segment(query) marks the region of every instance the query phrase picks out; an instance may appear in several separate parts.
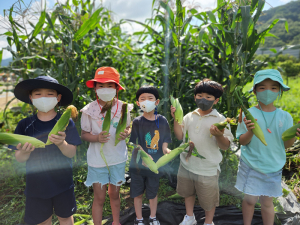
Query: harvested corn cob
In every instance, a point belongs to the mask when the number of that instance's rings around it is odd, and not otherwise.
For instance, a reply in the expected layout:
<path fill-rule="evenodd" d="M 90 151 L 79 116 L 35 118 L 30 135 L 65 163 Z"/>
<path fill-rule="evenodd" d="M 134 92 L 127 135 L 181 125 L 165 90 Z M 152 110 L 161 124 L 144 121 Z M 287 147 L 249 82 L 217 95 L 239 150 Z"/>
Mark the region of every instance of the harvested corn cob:
<path fill-rule="evenodd" d="M 143 161 L 151 171 L 157 174 L 159 173 L 158 170 L 156 163 L 153 161 L 145 151 L 140 149 L 139 152 L 141 157 Z"/>
<path fill-rule="evenodd" d="M 127 103 L 123 103 L 122 108 L 122 115 L 119 121 L 118 125 L 116 129 L 115 143 L 115 147 L 120 141 L 119 139 L 120 137 L 120 133 L 125 131 L 124 130 L 126 129 L 127 121 L 127 108 L 128 104 Z"/>
<path fill-rule="evenodd" d="M 180 103 L 177 97 L 175 100 L 172 95 L 171 97 L 170 95 L 170 99 L 172 106 L 176 108 L 176 110 L 174 114 L 175 115 L 175 119 L 181 126 L 183 119 L 183 111 Z"/>
<path fill-rule="evenodd" d="M 144 150 L 142 150 L 138 144 L 138 137 L 136 140 L 136 144 L 132 143 L 131 143 L 134 147 L 135 148 L 133 153 L 133 157 L 134 157 L 137 165 L 140 159 L 141 157 L 142 159 L 142 160 L 151 171 L 157 174 L 159 173 L 158 170 L 157 166 L 156 164 Z"/>
<path fill-rule="evenodd" d="M 235 120 L 235 119 L 226 118 L 225 120 L 219 123 L 218 123 L 213 124 L 220 130 L 221 130 L 225 129 L 228 124 L 235 125 L 236 125 Z"/>
<path fill-rule="evenodd" d="M 282 140 L 285 141 L 289 140 L 295 137 L 296 136 L 297 128 L 300 128 L 300 123 L 297 124 L 291 127 L 285 131 L 283 132 L 282 136 Z"/>
<path fill-rule="evenodd" d="M 111 107 L 107 109 L 105 117 L 103 123 L 102 131 L 106 131 L 107 132 L 103 134 L 106 135 L 109 133 L 109 132 L 111 120 Z M 109 165 L 108 167 L 108 165 L 103 151 L 103 147 L 105 143 L 101 143 L 100 154 L 103 160 L 104 161 L 109 172 L 110 175 Z"/>
<path fill-rule="evenodd" d="M 186 161 L 187 159 L 187 162 L 191 155 L 192 155 L 199 158 L 205 159 L 205 157 L 201 156 L 197 151 L 197 150 L 194 145 L 194 143 L 190 141 L 189 143 L 185 143 L 171 151 L 169 154 L 166 154 L 159 158 L 157 162 L 156 161 L 157 169 L 165 165 L 175 158 L 180 154 L 183 152 L 187 152 Z M 185 149 L 189 146 L 190 147 L 189 150 L 187 150 Z"/>
<path fill-rule="evenodd" d="M 33 137 L 22 135 L 7 133 L 0 133 L 0 141 L 1 143 L 11 145 L 16 146 L 20 143 L 23 145 L 27 142 L 31 144 L 35 147 L 38 148 L 45 148 L 45 143 Z"/>
<path fill-rule="evenodd" d="M 241 105 L 241 108 L 243 111 L 247 120 L 251 120 L 254 125 L 254 129 L 252 129 L 253 134 L 265 145 L 267 146 L 267 144 L 265 140 L 264 134 L 262 130 L 258 124 L 256 120 L 243 104 L 243 103 L 236 89 L 236 91 L 234 92 L 237 98 Z"/>
<path fill-rule="evenodd" d="M 49 140 L 49 138 L 52 134 L 57 135 L 58 135 L 58 132 L 63 131 L 65 130 L 69 123 L 70 118 L 72 115 L 72 118 L 76 119 L 78 114 L 77 108 L 75 106 L 71 105 L 70 106 L 69 105 L 63 114 L 62 114 L 60 118 L 56 123 L 52 130 L 50 132 L 48 136 L 48 141 L 47 139 L 46 145 L 54 144 Z"/>
<path fill-rule="evenodd" d="M 184 151 L 189 145 L 189 143 L 186 143 L 182 145 L 173 150 L 168 154 L 166 154 L 159 158 L 157 162 L 156 161 L 157 168 L 159 168 L 165 165 L 176 157 Z"/>

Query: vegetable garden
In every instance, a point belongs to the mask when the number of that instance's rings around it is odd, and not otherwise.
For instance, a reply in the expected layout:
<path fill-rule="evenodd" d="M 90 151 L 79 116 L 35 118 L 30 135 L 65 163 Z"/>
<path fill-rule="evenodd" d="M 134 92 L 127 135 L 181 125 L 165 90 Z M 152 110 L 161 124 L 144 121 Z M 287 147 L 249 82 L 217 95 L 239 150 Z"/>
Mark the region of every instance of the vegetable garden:
<path fill-rule="evenodd" d="M 113 21 L 111 12 L 102 6 L 96 7 L 91 0 L 69 0 L 64 4 L 56 4 L 53 11 L 42 11 L 35 25 L 23 18 L 22 22 L 15 20 L 16 13 L 13 6 L 4 12 L 11 29 L 2 35 L 6 37 L 8 45 L 5 49 L 13 55 L 13 61 L 10 66 L 0 68 L 3 72 L 12 72 L 22 79 L 34 78 L 39 75 L 46 74 L 55 78 L 62 84 L 70 88 L 73 94 L 73 105 L 80 109 L 95 98 L 95 93 L 85 86 L 85 82 L 93 77 L 97 67 L 108 66 L 116 68 L 120 74 L 120 83 L 127 90 L 119 93 L 120 100 L 134 104 L 136 90 L 143 84 L 151 84 L 158 88 L 160 95 L 159 113 L 165 116 L 172 127 L 173 122 L 170 113 L 170 94 L 180 100 L 184 115 L 196 108 L 193 93 L 194 85 L 204 78 L 209 78 L 222 84 L 225 91 L 216 108 L 227 117 L 236 118 L 239 112 L 240 104 L 233 92 L 237 89 L 243 89 L 241 102 L 247 107 L 253 105 L 256 99 L 247 92 L 256 71 L 269 67 L 281 69 L 284 75 L 288 75 L 289 66 L 278 62 L 281 51 L 277 52 L 275 57 L 255 57 L 255 52 L 266 37 L 272 36 L 271 31 L 276 23 L 285 23 L 286 33 L 289 25 L 282 19 L 276 19 L 265 29 L 260 32 L 255 29 L 265 3 L 265 0 L 237 1 L 218 0 L 216 9 L 209 11 L 186 10 L 180 0 L 176 0 L 174 9 L 165 1 L 153 1 L 153 17 L 148 19 L 143 23 L 129 19 L 118 22 Z M 5 224 L 14 224 L 23 222 L 25 199 L 23 193 L 25 185 L 24 165 L 15 161 L 13 152 L 9 151 L 6 146 L 0 144 L 0 183 L 0 220 Z M 87 170 L 86 153 L 88 143 L 84 142 L 78 149 L 74 161 L 74 177 L 78 210 L 74 220 L 79 224 L 91 220 L 92 191 L 88 192 L 84 184 Z M 236 153 L 238 146 L 234 146 L 223 152 L 222 171 L 220 177 L 221 205 L 234 205 L 241 207 L 242 195 L 233 190 L 236 175 L 238 160 Z M 296 141 L 293 148 L 287 150 L 287 162 L 284 172 L 286 182 L 300 201 L 300 168 L 299 141 Z M 0 132 L 13 132 L 18 121 L 37 111 L 26 103 L 11 108 L 10 101 L 0 115 L 0 123 L 4 122 L 0 128 Z M 300 83 L 299 75 L 289 78 L 288 84 L 291 88 L 276 105 L 291 113 L 295 123 L 300 121 L 299 102 L 296 98 Z M 177 191 L 168 185 L 168 180 L 163 178 L 158 196 L 160 201 L 167 199 Z M 121 210 L 133 206 L 133 202 L 129 197 L 129 185 L 124 185 L 121 189 Z M 122 31 L 123 23 L 139 23 L 144 29 L 131 35 Z M 108 198 L 102 215 L 108 217 L 111 213 Z M 180 143 L 173 134 L 170 149 L 175 149 Z M 134 118 L 139 114 L 136 104 L 131 116 Z M 174 171 L 178 165 L 179 158 L 171 162 Z M 75 124 L 80 132 L 80 119 Z M 281 48 L 300 48 L 298 45 Z M 0 50 L 0 62 L 4 51 Z M 133 147 L 128 144 L 128 150 L 132 151 Z M 199 26 L 194 25 L 196 21 L 201 22 Z M 233 134 L 237 126 L 232 126 Z M 184 202 L 176 198 L 175 202 Z M 52 221 L 57 224 L 57 218 Z M 22 5 L 22 0 L 18 3 Z"/>

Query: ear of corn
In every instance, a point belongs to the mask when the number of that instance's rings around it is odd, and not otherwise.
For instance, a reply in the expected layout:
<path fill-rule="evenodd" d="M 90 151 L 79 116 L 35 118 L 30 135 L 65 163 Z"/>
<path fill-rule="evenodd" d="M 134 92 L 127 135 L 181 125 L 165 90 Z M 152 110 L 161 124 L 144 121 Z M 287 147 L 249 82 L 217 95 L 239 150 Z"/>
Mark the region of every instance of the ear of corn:
<path fill-rule="evenodd" d="M 189 143 L 186 143 L 178 147 L 173 150 L 168 154 L 162 155 L 164 156 L 160 157 L 156 163 L 157 167 L 157 169 L 165 165 L 175 158 L 185 150 L 189 145 Z"/>
<path fill-rule="evenodd" d="M 228 124 L 235 125 L 236 125 L 235 120 L 235 119 L 226 118 L 225 120 L 219 123 L 215 123 L 214 125 L 220 130 L 222 130 L 226 128 Z"/>
<path fill-rule="evenodd" d="M 115 147 L 120 141 L 119 139 L 120 137 L 120 133 L 125 131 L 124 130 L 126 129 L 127 121 L 127 108 L 128 104 L 127 103 L 123 103 L 122 108 L 122 115 L 119 121 L 118 125 L 116 129 L 115 143 Z"/>
<path fill-rule="evenodd" d="M 158 170 L 156 163 L 154 162 L 144 150 L 140 149 L 140 146 L 138 144 L 138 137 L 136 140 L 136 145 L 135 143 L 131 143 L 134 147 L 135 148 L 134 151 L 138 151 L 137 152 L 135 156 L 136 160 L 136 164 L 138 164 L 140 158 L 142 158 L 142 160 L 151 171 L 157 174 L 159 173 Z"/>
<path fill-rule="evenodd" d="M 176 108 L 175 115 L 174 113 L 175 117 L 175 120 L 181 125 L 183 121 L 183 111 L 180 103 L 177 97 L 175 100 L 172 95 L 171 97 L 170 95 L 170 99 L 172 106 Z"/>
<path fill-rule="evenodd" d="M 109 132 L 111 120 L 111 108 L 110 106 L 107 110 L 103 123 L 102 131 L 107 131 L 103 134 L 106 135 L 109 133 Z M 100 154 L 103 160 L 104 161 L 109 172 L 110 175 L 109 165 L 108 167 L 107 161 L 104 154 L 103 149 L 103 147 L 105 143 L 101 143 Z"/>
<path fill-rule="evenodd" d="M 204 159 L 206 158 L 202 156 L 197 152 L 197 150 L 194 145 L 194 143 L 190 141 L 191 142 L 185 143 L 171 151 L 169 154 L 166 154 L 159 158 L 157 162 L 156 161 L 157 169 L 165 165 L 175 158 L 183 152 L 187 152 L 188 154 L 186 158 L 187 161 L 191 155 L 192 156 L 193 156 Z M 189 145 L 190 147 L 190 149 L 189 150 L 185 150 Z"/>
<path fill-rule="evenodd" d="M 0 143 L 16 146 L 20 143 L 23 145 L 27 142 L 31 144 L 35 147 L 38 148 L 45 148 L 45 143 L 33 137 L 22 135 L 7 133 L 0 133 Z"/>
<path fill-rule="evenodd" d="M 63 131 L 65 130 L 69 123 L 70 117 L 73 115 L 76 120 L 78 114 L 77 109 L 75 106 L 71 105 L 70 106 L 69 105 L 63 114 L 62 114 L 60 118 L 56 123 L 52 130 L 50 132 L 48 136 L 48 141 L 47 139 L 46 145 L 54 144 L 49 140 L 49 138 L 52 134 L 57 135 L 58 135 L 58 132 Z"/>
<path fill-rule="evenodd" d="M 143 161 L 151 171 L 157 174 L 159 173 L 158 170 L 156 163 L 152 160 L 146 152 L 142 150 L 139 150 L 140 155 Z"/>
<path fill-rule="evenodd" d="M 243 104 L 243 103 L 236 90 L 235 93 L 235 94 L 237 98 L 241 105 L 241 107 L 244 113 L 247 120 L 251 120 L 254 125 L 254 127 L 256 128 L 252 129 L 253 134 L 265 145 L 267 146 L 267 144 L 265 140 L 264 134 L 262 130 L 255 119 L 252 115 Z"/>
<path fill-rule="evenodd" d="M 297 129 L 300 128 L 300 123 L 297 124 L 291 127 L 285 131 L 283 132 L 282 136 L 282 140 L 285 141 L 289 140 L 295 137 L 296 136 L 296 132 L 298 132 Z"/>

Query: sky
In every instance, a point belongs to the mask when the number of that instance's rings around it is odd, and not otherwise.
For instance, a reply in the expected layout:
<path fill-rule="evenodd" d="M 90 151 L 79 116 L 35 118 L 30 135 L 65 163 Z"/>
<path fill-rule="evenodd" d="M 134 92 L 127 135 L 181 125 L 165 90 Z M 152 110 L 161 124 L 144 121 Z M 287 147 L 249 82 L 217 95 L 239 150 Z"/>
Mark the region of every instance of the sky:
<path fill-rule="evenodd" d="M 130 19 L 139 21 L 144 22 L 146 18 L 151 18 L 152 0 L 97 0 L 98 4 L 102 1 L 103 5 L 110 9 L 110 10 L 114 12 L 113 17 L 115 21 L 122 19 Z M 198 10 L 215 9 L 217 0 L 187 0 L 187 6 L 196 5 Z M 46 3 L 47 9 L 51 9 L 57 1 L 62 2 L 66 0 L 23 0 L 24 3 L 28 5 L 31 2 L 33 2 L 33 6 L 36 10 Z M 265 5 L 264 10 L 268 10 L 272 7 L 274 7 L 288 3 L 293 0 L 267 0 Z M 3 10 L 10 8 L 15 0 L 0 0 L 0 23 L 3 16 Z M 141 29 L 138 24 L 132 23 L 124 25 L 123 29 L 129 33 Z M 5 38 L 2 36 L 0 36 L 0 49 L 8 45 Z M 8 51 L 4 50 L 2 59 L 10 58 L 12 56 Z M 0 34 L 6 32 L 4 28 L 0 28 Z M 69 1 L 72 2 L 72 0 Z"/>

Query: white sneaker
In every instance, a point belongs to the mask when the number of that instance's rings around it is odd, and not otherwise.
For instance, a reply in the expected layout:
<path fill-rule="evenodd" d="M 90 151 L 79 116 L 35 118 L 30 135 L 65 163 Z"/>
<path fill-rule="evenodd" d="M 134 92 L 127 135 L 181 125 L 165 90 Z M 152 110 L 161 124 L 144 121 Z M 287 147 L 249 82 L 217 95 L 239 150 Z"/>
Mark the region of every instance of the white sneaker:
<path fill-rule="evenodd" d="M 188 217 L 186 214 L 183 220 L 179 225 L 196 225 L 197 223 L 196 218 L 195 220 L 195 216 L 194 215 L 192 219 L 188 219 Z"/>
<path fill-rule="evenodd" d="M 134 225 L 144 225 L 144 220 L 136 220 L 135 218 Z"/>
<path fill-rule="evenodd" d="M 213 221 L 211 224 L 212 225 L 214 225 Z M 205 222 L 204 225 L 207 225 Z"/>
<path fill-rule="evenodd" d="M 149 224 L 152 225 L 160 225 L 160 222 L 155 218 L 153 219 L 149 218 Z"/>

